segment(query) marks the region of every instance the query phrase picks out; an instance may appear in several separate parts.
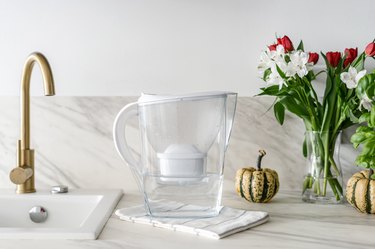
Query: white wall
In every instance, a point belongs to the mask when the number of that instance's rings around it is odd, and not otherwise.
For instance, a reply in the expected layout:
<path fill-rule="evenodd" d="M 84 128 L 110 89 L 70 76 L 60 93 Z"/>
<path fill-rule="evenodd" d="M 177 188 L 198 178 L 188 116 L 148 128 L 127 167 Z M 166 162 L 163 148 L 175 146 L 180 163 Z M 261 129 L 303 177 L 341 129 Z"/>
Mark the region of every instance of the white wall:
<path fill-rule="evenodd" d="M 24 60 L 29 53 L 36 50 L 43 52 L 49 59 L 54 71 L 57 95 L 138 95 L 141 91 L 152 92 L 177 92 L 209 90 L 230 90 L 239 92 L 243 96 L 253 96 L 263 84 L 257 77 L 256 66 L 260 50 L 273 41 L 275 32 L 280 35 L 287 34 L 296 41 L 303 37 L 306 48 L 315 51 L 342 50 L 346 47 L 359 46 L 360 50 L 375 37 L 374 27 L 375 21 L 374 9 L 375 2 L 371 0 L 330 0 L 303 1 L 299 0 L 241 1 L 227 0 L 47 0 L 0 0 L 0 95 L 18 95 L 20 76 Z M 33 94 L 38 95 L 42 94 L 41 84 L 32 83 Z M 37 72 L 35 76 L 39 78 L 41 73 Z"/>

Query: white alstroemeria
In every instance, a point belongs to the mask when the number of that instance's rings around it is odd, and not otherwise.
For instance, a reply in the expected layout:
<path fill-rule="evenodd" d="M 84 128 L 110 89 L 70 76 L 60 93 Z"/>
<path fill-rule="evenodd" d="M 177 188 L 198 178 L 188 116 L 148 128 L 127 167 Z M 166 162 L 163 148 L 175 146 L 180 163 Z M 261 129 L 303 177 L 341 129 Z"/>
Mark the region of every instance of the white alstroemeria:
<path fill-rule="evenodd" d="M 274 51 L 270 51 L 269 48 L 262 52 L 260 56 L 260 60 L 257 69 L 258 67 L 258 72 L 260 76 L 264 76 L 263 75 L 266 70 L 275 66 L 275 63 L 285 63 L 285 53 L 284 49 L 282 45 L 278 45 Z"/>
<path fill-rule="evenodd" d="M 294 71 L 298 76 L 302 78 L 304 76 L 308 74 L 309 69 L 307 64 L 308 64 L 309 55 L 306 53 L 300 50 L 296 51 L 293 51 L 290 55 L 290 61 L 288 67 L 292 68 L 291 72 L 292 71 Z"/>
<path fill-rule="evenodd" d="M 362 96 L 362 98 L 360 102 L 360 106 L 359 108 L 361 111 L 362 107 L 369 111 L 371 111 L 373 105 L 374 99 L 372 100 L 368 97 L 366 93 Z"/>
<path fill-rule="evenodd" d="M 280 62 L 276 64 L 279 66 L 279 67 L 284 73 L 287 77 L 293 77 L 297 72 L 296 73 L 296 68 L 291 62 L 287 63 L 284 61 L 285 62 Z"/>
<path fill-rule="evenodd" d="M 357 87 L 359 80 L 366 74 L 366 70 L 363 70 L 359 72 L 358 73 L 355 67 L 350 66 L 348 70 L 348 72 L 345 72 L 341 73 L 340 78 L 346 85 L 348 89 L 352 89 Z"/>
<path fill-rule="evenodd" d="M 275 63 L 271 58 L 267 51 L 263 51 L 260 56 L 260 60 L 258 66 L 258 73 L 263 77 L 264 72 L 268 69 L 272 67 Z"/>
<path fill-rule="evenodd" d="M 271 73 L 268 77 L 266 83 L 269 85 L 279 85 L 279 89 L 281 89 L 283 85 L 287 85 L 285 81 L 280 75 L 277 70 L 276 66 L 275 64 L 272 68 L 271 66 Z"/>
<path fill-rule="evenodd" d="M 277 63 L 281 62 L 285 62 L 285 51 L 283 46 L 282 45 L 278 45 L 274 51 L 270 51 L 268 47 L 267 50 L 269 51 L 267 51 L 271 59 Z"/>

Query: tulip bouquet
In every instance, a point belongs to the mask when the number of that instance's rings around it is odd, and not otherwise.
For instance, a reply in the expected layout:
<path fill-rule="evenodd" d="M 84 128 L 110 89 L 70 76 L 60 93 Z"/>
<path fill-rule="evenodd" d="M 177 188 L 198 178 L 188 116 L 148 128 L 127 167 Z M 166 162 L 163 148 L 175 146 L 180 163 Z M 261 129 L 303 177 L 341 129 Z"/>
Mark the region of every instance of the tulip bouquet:
<path fill-rule="evenodd" d="M 356 90 L 359 82 L 366 74 L 364 67 L 365 59 L 375 56 L 375 48 L 374 43 L 370 43 L 362 53 L 358 55 L 358 48 L 348 48 L 343 52 L 333 52 L 321 53 L 325 63 L 325 69 L 316 72 L 316 64 L 319 59 L 319 54 L 312 52 L 305 52 L 303 41 L 295 48 L 289 37 L 285 36 L 277 39 L 276 43 L 268 46 L 261 54 L 258 69 L 262 78 L 266 83 L 266 87 L 262 88 L 260 95 L 268 95 L 276 97 L 273 108 L 276 119 L 282 126 L 286 109 L 303 120 L 306 130 L 306 135 L 302 151 L 310 164 L 310 168 L 303 182 L 303 198 L 307 201 L 318 201 L 318 198 L 324 199 L 328 198 L 328 185 L 334 202 L 341 202 L 343 195 L 341 170 L 334 157 L 336 141 L 342 130 L 359 122 L 360 117 L 371 109 L 372 101 L 362 90 L 361 94 Z M 313 82 L 320 73 L 326 73 L 326 83 L 323 98 L 318 98 Z"/>

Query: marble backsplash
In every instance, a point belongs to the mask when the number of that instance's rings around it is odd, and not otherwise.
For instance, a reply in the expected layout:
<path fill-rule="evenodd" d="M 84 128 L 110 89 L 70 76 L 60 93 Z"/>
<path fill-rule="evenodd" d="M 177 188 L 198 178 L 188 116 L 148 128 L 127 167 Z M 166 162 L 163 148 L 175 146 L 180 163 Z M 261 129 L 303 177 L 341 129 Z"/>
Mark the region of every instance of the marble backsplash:
<path fill-rule="evenodd" d="M 48 188 L 53 185 L 64 184 L 72 188 L 121 188 L 126 192 L 137 188 L 134 180 L 129 169 L 121 160 L 114 147 L 112 137 L 112 124 L 117 113 L 126 104 L 135 101 L 136 97 L 56 97 L 33 97 L 31 109 L 31 136 L 32 148 L 36 150 L 36 188 Z M 267 111 L 273 100 L 268 97 L 239 97 L 238 102 L 236 116 L 229 147 L 226 155 L 225 178 L 229 180 L 234 180 L 235 173 L 238 168 L 255 164 L 259 148 L 264 148 L 267 152 L 263 165 L 275 169 L 279 174 L 282 190 L 299 190 L 305 170 L 305 162 L 301 150 L 301 144 L 303 140 L 304 128 L 302 122 L 291 115 L 286 115 L 284 125 L 280 126 L 276 121 L 273 115 L 273 111 Z M 15 166 L 16 156 L 16 142 L 19 136 L 20 117 L 18 97 L 0 97 L 0 188 L 14 188 L 8 176 L 11 169 Z M 345 182 L 355 172 L 359 170 L 353 163 L 357 153 L 348 141 L 351 132 L 345 132 L 341 150 L 341 162 L 343 169 Z M 139 150 L 139 139 L 135 121 L 127 131 L 135 151 Z"/>

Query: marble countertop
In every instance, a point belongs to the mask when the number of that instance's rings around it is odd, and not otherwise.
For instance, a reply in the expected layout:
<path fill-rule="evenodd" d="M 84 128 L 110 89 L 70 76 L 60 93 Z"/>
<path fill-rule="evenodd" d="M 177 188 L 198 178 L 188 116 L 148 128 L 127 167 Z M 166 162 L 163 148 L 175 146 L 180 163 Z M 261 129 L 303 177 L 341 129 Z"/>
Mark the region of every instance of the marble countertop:
<path fill-rule="evenodd" d="M 253 229 L 230 236 L 221 240 L 212 240 L 182 233 L 168 231 L 144 225 L 128 223 L 112 216 L 103 230 L 98 240 L 0 240 L 0 249 L 30 248 L 47 249 L 106 248 L 110 249 L 125 248 L 193 248 L 257 248 L 352 248 L 375 248 L 373 237 L 375 230 L 375 215 L 361 214 L 348 205 L 319 205 L 303 203 L 300 198 L 299 188 L 305 172 L 305 160 L 300 152 L 304 131 L 303 123 L 290 113 L 286 113 L 284 126 L 280 126 L 275 119 L 272 111 L 267 111 L 274 99 L 266 97 L 239 97 L 230 145 L 226 154 L 225 179 L 223 201 L 224 205 L 241 209 L 267 211 L 270 216 L 269 222 Z M 124 189 L 125 194 L 117 208 L 140 204 L 142 201 L 129 168 L 122 162 L 113 145 L 112 130 L 113 121 L 121 108 L 137 99 L 137 97 L 68 97 L 56 96 L 52 98 L 32 97 L 32 144 L 36 151 L 37 178 L 36 183 L 38 189 L 48 189 L 52 186 L 60 184 L 67 185 L 71 188 L 96 189 L 109 188 Z M 237 169 L 254 164 L 260 147 L 268 151 L 263 166 L 272 168 L 278 172 L 281 184 L 281 191 L 270 204 L 251 204 L 237 196 L 234 192 L 233 180 Z M 0 98 L 0 112 L 2 116 L 0 120 L 0 188 L 15 188 L 9 180 L 9 173 L 14 166 L 16 151 L 16 142 L 19 137 L 19 97 L 4 97 Z M 344 133 L 340 157 L 345 181 L 360 168 L 352 166 L 357 153 L 349 142 L 351 132 Z M 137 121 L 129 125 L 129 138 L 135 153 L 141 149 Z"/>
<path fill-rule="evenodd" d="M 231 182 L 225 180 L 223 199 L 224 205 L 242 209 L 267 211 L 271 217 L 267 223 L 246 231 L 218 240 L 203 238 L 179 232 L 174 232 L 140 224 L 135 224 L 119 220 L 116 216 L 112 215 L 97 240 L 0 240 L 0 248 L 77 248 L 107 248 L 111 249 L 124 248 L 180 248 L 206 248 L 269 248 L 350 248 L 374 248 L 373 236 L 375 224 L 375 215 L 360 214 L 348 204 L 340 205 L 329 205 L 309 204 L 301 201 L 299 193 L 295 191 L 284 191 L 278 194 L 272 202 L 267 204 L 252 204 L 245 201 L 235 194 Z M 126 192 L 120 201 L 117 208 L 130 206 L 142 203 L 141 197 L 135 189 L 130 192 Z"/>

